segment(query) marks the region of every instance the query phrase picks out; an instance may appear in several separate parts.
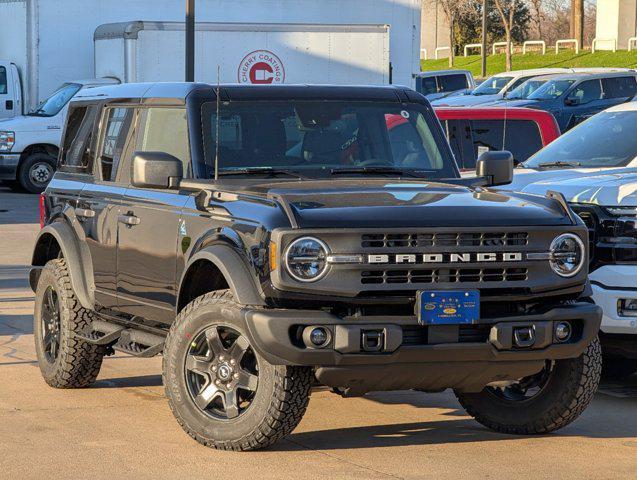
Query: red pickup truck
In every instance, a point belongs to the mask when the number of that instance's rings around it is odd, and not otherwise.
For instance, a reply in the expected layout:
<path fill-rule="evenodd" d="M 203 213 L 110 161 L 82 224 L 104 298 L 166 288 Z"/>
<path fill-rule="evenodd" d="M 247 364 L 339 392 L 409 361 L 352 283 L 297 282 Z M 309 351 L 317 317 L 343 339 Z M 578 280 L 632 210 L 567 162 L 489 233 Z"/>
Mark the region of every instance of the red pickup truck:
<path fill-rule="evenodd" d="M 525 108 L 485 107 L 468 108 L 462 107 L 441 107 L 435 109 L 461 170 L 474 170 L 477 157 L 486 150 L 507 150 L 512 152 L 516 164 L 524 161 L 560 135 L 559 127 L 555 119 L 549 112 Z"/>

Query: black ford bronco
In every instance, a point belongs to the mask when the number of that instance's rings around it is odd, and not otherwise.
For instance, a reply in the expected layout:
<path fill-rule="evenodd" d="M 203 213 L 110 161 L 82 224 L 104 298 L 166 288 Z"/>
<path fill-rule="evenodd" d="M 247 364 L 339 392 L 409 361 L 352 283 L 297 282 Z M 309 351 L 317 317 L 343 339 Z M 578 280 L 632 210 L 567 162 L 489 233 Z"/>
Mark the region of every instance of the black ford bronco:
<path fill-rule="evenodd" d="M 95 88 L 78 95 L 70 106 L 56 175 L 41 198 L 42 229 L 35 246 L 30 281 L 36 295 L 34 332 L 41 371 L 48 384 L 57 388 L 86 387 L 96 380 L 104 356 L 120 351 L 143 357 L 163 354 L 163 382 L 172 411 L 184 429 L 199 442 L 215 448 L 247 450 L 268 446 L 292 431 L 305 413 L 312 385 L 322 384 L 347 397 L 377 390 L 415 389 L 426 392 L 452 388 L 465 409 L 481 423 L 497 431 L 524 434 L 549 432 L 572 422 L 586 407 L 597 388 L 601 366 L 599 340 L 601 310 L 587 299 L 587 229 L 559 195 L 537 196 L 499 193 L 491 187 L 510 182 L 513 162 L 508 152 L 488 152 L 479 159 L 476 179 L 461 179 L 443 132 L 426 98 L 410 90 L 392 87 L 226 86 L 158 83 Z"/>

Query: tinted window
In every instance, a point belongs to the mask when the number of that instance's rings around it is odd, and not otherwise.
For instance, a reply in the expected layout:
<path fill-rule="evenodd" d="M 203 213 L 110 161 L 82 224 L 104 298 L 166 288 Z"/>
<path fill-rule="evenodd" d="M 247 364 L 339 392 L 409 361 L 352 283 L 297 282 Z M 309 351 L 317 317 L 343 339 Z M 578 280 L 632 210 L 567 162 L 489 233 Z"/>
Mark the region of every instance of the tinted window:
<path fill-rule="evenodd" d="M 7 94 L 7 77 L 6 68 L 1 66 L 0 67 L 0 94 Z"/>
<path fill-rule="evenodd" d="M 511 81 L 513 77 L 507 76 L 495 76 L 489 78 L 480 84 L 472 93 L 474 95 L 484 95 L 497 94 Z"/>
<path fill-rule="evenodd" d="M 420 79 L 421 87 L 420 93 L 426 95 L 433 94 L 437 92 L 437 86 L 435 77 L 424 77 Z"/>
<path fill-rule="evenodd" d="M 80 172 L 90 171 L 92 167 L 92 151 L 91 151 L 93 131 L 98 108 L 95 106 L 79 106 L 74 108 L 70 109 L 67 119 L 60 161 L 61 170 Z"/>
<path fill-rule="evenodd" d="M 44 101 L 43 101 L 35 108 L 29 112 L 30 115 L 51 117 L 58 114 L 74 95 L 81 89 L 81 85 L 77 84 L 64 84 Z"/>
<path fill-rule="evenodd" d="M 219 169 L 221 173 L 242 168 L 273 167 L 312 176 L 330 176 L 333 169 L 357 167 L 384 166 L 419 172 L 424 176 L 456 176 L 452 161 L 438 131 L 431 131 L 430 126 L 435 120 L 425 108 L 418 104 L 400 105 L 392 103 L 353 101 L 309 101 L 297 102 L 277 101 L 232 102 L 221 105 L 219 128 Z M 217 117 L 215 104 L 207 103 L 203 109 L 207 172 L 209 176 L 213 170 L 216 149 Z"/>
<path fill-rule="evenodd" d="M 559 98 L 561 96 L 566 92 L 575 81 L 576 80 L 551 80 L 538 88 L 528 96 L 529 99 L 540 100 L 547 100 Z"/>
<path fill-rule="evenodd" d="M 475 166 L 475 160 L 479 155 L 485 151 L 498 150 L 507 150 L 511 152 L 516 162 L 521 162 L 526 160 L 530 156 L 542 148 L 542 141 L 539 128 L 535 122 L 528 120 L 506 120 L 506 129 L 504 120 L 475 120 L 470 122 L 473 134 L 474 148 L 474 157 L 472 165 L 467 165 L 469 160 L 465 158 L 465 166 Z"/>
<path fill-rule="evenodd" d="M 100 157 L 101 173 L 102 180 L 111 181 L 115 181 L 118 168 L 123 157 L 130 135 L 134 112 L 132 108 L 109 108 L 106 112 L 106 123 L 102 149 Z"/>
<path fill-rule="evenodd" d="M 585 81 L 575 87 L 571 93 L 569 93 L 568 98 L 571 99 L 577 99 L 581 105 L 593 101 L 598 100 L 602 98 L 602 92 L 600 82 L 599 80 L 588 80 L 590 81 Z"/>
<path fill-rule="evenodd" d="M 467 81 L 467 77 L 463 74 L 456 75 L 446 75 L 438 77 L 438 92 L 451 92 L 460 90 L 468 88 Z"/>
<path fill-rule="evenodd" d="M 634 133 L 634 126 L 637 121 L 637 111 L 625 111 L 623 112 L 603 112 L 594 116 L 558 138 L 527 161 L 525 165 L 531 168 L 540 168 L 545 164 L 557 162 L 564 162 L 576 167 L 594 168 L 599 167 L 620 167 L 632 165 L 637 157 L 637 137 Z"/>
<path fill-rule="evenodd" d="M 525 82 L 531 78 L 532 77 L 521 77 L 519 78 L 513 82 L 511 86 L 509 86 L 507 90 L 510 91 L 516 88 L 521 85 Z"/>
<path fill-rule="evenodd" d="M 626 98 L 634 96 L 637 92 L 637 84 L 634 76 L 627 76 L 625 77 L 618 77 L 602 79 L 602 85 L 604 92 L 604 99 L 615 98 Z"/>
<path fill-rule="evenodd" d="M 544 84 L 547 80 L 530 79 L 520 85 L 514 89 L 509 91 L 509 92 L 506 96 L 507 99 L 525 99 L 529 97 L 532 93 Z"/>
<path fill-rule="evenodd" d="M 190 159 L 188 132 L 186 113 L 185 108 L 166 108 L 156 107 L 147 109 L 145 116 L 145 120 L 141 137 L 141 143 L 139 149 L 143 151 L 155 151 L 164 152 L 174 156 L 183 162 L 183 171 L 185 176 L 189 171 Z"/>

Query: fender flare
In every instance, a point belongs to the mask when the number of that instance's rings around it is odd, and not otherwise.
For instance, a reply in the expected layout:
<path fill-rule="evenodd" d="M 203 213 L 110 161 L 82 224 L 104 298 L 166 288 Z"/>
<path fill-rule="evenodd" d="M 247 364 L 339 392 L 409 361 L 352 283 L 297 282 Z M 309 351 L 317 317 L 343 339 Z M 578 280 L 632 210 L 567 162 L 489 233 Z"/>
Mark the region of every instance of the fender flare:
<path fill-rule="evenodd" d="M 254 281 L 251 273 L 246 263 L 236 251 L 229 246 L 221 245 L 213 245 L 204 248 L 191 257 L 183 270 L 179 284 L 179 290 L 178 297 L 180 299 L 184 280 L 191 266 L 196 262 L 200 260 L 205 260 L 209 261 L 216 266 L 224 277 L 237 303 L 243 305 L 264 306 L 265 302 L 258 289 Z"/>
<path fill-rule="evenodd" d="M 89 250 L 86 243 L 78 241 L 73 229 L 66 222 L 58 221 L 45 226 L 39 233 L 36 239 L 34 251 L 31 263 L 33 267 L 29 275 L 30 287 L 35 291 L 41 270 L 48 258 L 44 261 L 40 260 L 39 248 L 45 237 L 52 236 L 60 247 L 63 257 L 66 261 L 68 269 L 72 287 L 82 307 L 90 310 L 94 309 L 94 288 L 92 264 Z"/>

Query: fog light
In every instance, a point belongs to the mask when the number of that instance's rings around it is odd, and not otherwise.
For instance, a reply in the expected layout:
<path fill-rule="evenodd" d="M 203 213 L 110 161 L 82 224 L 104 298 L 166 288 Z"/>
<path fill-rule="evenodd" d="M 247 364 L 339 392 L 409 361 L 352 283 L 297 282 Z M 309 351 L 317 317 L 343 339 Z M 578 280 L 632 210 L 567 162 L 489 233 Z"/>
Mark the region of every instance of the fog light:
<path fill-rule="evenodd" d="M 513 334 L 515 346 L 521 348 L 527 348 L 532 346 L 535 342 L 535 331 L 533 326 L 526 326 L 522 327 L 514 327 Z"/>
<path fill-rule="evenodd" d="M 637 299 L 619 299 L 618 302 L 618 315 L 625 317 L 637 317 Z"/>
<path fill-rule="evenodd" d="M 326 347 L 330 343 L 331 339 L 331 333 L 329 329 L 325 327 L 321 326 L 311 326 L 305 328 L 302 335 L 304 344 L 310 348 L 321 348 Z"/>
<path fill-rule="evenodd" d="M 555 328 L 555 337 L 558 342 L 565 342 L 569 340 L 572 334 L 572 328 L 569 322 L 558 322 Z"/>

